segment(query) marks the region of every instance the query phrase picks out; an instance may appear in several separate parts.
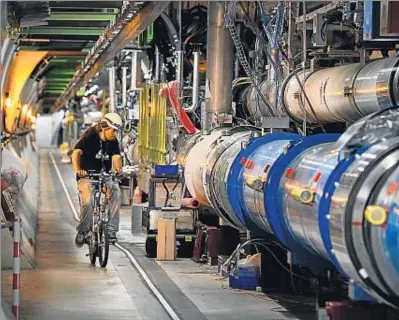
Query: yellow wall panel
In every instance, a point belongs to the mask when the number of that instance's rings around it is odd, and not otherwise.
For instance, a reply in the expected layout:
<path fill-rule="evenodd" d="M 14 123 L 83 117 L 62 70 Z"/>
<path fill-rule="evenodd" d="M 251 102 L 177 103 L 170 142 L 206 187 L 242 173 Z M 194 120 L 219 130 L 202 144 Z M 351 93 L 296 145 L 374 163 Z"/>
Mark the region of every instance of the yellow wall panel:
<path fill-rule="evenodd" d="M 21 92 L 27 80 L 40 61 L 47 56 L 47 51 L 21 51 L 15 56 L 10 68 L 7 80 L 4 87 L 3 97 L 2 101 L 4 105 L 6 101 L 5 96 L 7 92 L 11 100 L 11 104 L 9 108 L 2 107 L 5 112 L 5 127 L 6 131 L 11 133 L 15 131 L 15 125 L 22 107 L 20 104 L 19 99 Z"/>

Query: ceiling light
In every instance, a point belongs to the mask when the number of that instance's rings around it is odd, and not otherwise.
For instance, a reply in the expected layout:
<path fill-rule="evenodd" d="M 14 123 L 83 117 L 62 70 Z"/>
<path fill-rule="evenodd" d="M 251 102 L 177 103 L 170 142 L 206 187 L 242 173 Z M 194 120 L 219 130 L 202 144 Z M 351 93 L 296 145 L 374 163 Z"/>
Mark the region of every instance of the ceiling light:
<path fill-rule="evenodd" d="M 9 98 L 9 93 L 6 93 L 5 95 L 6 99 L 5 100 L 5 104 L 6 108 L 10 108 L 12 105 L 12 101 L 10 97 Z"/>

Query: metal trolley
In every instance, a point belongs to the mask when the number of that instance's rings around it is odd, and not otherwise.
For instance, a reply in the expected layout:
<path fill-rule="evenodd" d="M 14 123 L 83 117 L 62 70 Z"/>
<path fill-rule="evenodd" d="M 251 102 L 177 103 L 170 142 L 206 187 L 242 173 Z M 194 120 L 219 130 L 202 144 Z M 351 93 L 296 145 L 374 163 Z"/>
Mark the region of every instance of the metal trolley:
<path fill-rule="evenodd" d="M 146 252 L 149 257 L 155 257 L 157 250 L 157 237 L 158 231 L 157 227 L 159 219 L 175 219 L 176 223 L 176 240 L 178 249 L 178 256 L 191 256 L 195 240 L 195 226 L 198 219 L 198 212 L 197 208 L 183 207 L 182 202 L 185 192 L 184 180 L 179 172 L 178 165 L 160 165 L 155 167 L 155 171 L 150 180 L 149 201 L 148 206 L 143 208 L 142 219 L 142 226 L 147 231 L 146 246 Z"/>

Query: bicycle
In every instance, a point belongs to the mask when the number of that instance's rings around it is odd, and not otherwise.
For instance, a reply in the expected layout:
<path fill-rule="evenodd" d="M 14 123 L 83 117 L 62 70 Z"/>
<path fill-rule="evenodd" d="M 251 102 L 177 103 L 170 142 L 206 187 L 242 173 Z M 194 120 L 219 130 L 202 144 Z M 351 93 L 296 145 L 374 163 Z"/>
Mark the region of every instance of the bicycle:
<path fill-rule="evenodd" d="M 85 256 L 89 256 L 91 264 L 95 265 L 97 257 L 99 258 L 99 263 L 102 268 L 106 267 L 108 261 L 109 251 L 109 244 L 110 244 L 108 232 L 108 223 L 110 219 L 110 211 L 108 208 L 108 200 L 105 193 L 106 186 L 106 182 L 110 179 L 118 181 L 115 174 L 102 171 L 99 173 L 90 172 L 89 170 L 87 178 L 93 179 L 92 185 L 94 186 L 94 195 L 90 201 L 93 201 L 92 206 L 93 210 L 92 214 L 91 229 L 89 232 L 86 243 L 89 245 L 89 253 Z"/>

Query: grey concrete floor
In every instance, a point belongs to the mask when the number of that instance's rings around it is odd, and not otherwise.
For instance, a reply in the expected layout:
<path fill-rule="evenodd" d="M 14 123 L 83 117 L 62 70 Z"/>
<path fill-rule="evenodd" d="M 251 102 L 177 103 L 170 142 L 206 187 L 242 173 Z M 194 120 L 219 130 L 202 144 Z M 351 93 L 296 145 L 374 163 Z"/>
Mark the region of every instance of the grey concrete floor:
<path fill-rule="evenodd" d="M 41 189 L 41 197 L 39 217 L 39 229 L 37 239 L 37 268 L 33 270 L 23 270 L 21 274 L 21 314 L 20 319 L 25 320 L 114 319 L 170 319 L 166 313 L 143 282 L 137 271 L 132 267 L 125 255 L 116 248 L 111 248 L 109 265 L 105 269 L 90 266 L 87 254 L 87 247 L 76 248 L 74 244 L 75 228 L 76 223 L 72 217 L 71 211 L 47 152 L 42 150 L 40 163 Z M 11 296 L 12 272 L 3 272 L 3 291 L 10 304 Z"/>
<path fill-rule="evenodd" d="M 22 284 L 21 319 L 31 320 L 96 319 L 169 319 L 166 313 L 147 287 L 136 270 L 122 252 L 115 247 L 111 247 L 110 260 L 106 270 L 90 266 L 85 248 L 77 249 L 74 245 L 75 221 L 49 157 L 48 151 L 41 151 L 41 201 L 39 219 L 39 231 L 37 245 L 38 269 L 22 271 Z M 171 262 L 158 262 L 145 256 L 144 247 L 145 234 L 131 234 L 130 207 L 123 207 L 121 214 L 120 232 L 117 234 L 121 244 L 132 253 L 158 289 L 182 320 L 225 320 L 247 320 L 316 319 L 315 313 L 299 304 L 289 303 L 292 310 L 285 307 L 287 301 L 279 297 L 269 296 L 259 293 L 233 291 L 228 289 L 227 282 L 216 274 L 216 268 L 197 264 L 188 259 L 181 259 Z M 55 151 L 54 155 L 76 208 L 78 204 L 75 179 L 70 165 L 61 164 L 59 151 Z M 3 272 L 3 289 L 9 302 L 11 293 L 11 272 Z M 290 302 L 296 298 L 289 297 Z"/>

